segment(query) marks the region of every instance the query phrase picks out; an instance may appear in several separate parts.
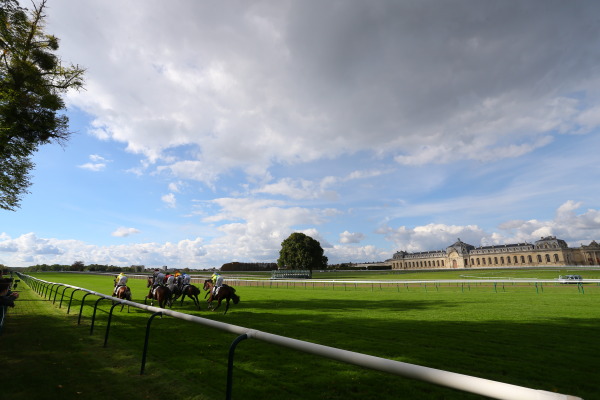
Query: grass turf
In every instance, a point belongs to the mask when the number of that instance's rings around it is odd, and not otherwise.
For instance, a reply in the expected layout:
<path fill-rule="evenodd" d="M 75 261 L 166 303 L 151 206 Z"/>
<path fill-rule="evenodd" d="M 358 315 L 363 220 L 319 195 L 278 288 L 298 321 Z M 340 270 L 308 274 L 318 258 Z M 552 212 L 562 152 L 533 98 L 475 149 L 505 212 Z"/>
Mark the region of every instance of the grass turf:
<path fill-rule="evenodd" d="M 571 394 L 590 399 L 596 395 L 596 355 L 598 350 L 600 287 L 588 285 L 583 295 L 572 285 L 548 285 L 540 293 L 530 286 L 507 287 L 505 291 L 496 291 L 490 286 L 473 286 L 470 290 L 448 285 L 426 291 L 421 286 L 397 289 L 392 287 L 372 291 L 368 288 L 343 291 L 326 288 L 287 288 L 237 287 L 243 302 L 232 307 L 227 315 L 194 310 L 190 300 L 172 309 L 241 326 L 377 356 L 534 388 Z M 109 303 L 101 301 L 94 335 L 89 334 L 92 300 L 87 299 L 81 327 L 75 324 L 81 295 L 76 296 L 70 315 L 30 293 L 31 299 L 21 298 L 9 316 L 0 349 L 14 371 L 27 371 L 26 378 L 11 380 L 12 398 L 79 398 L 83 392 L 90 398 L 114 398 L 115 390 L 126 390 L 124 398 L 137 399 L 166 397 L 171 398 L 224 398 L 227 350 L 235 336 L 167 317 L 153 322 L 146 375 L 140 376 L 139 371 L 145 326 L 149 315 L 138 310 L 114 314 L 108 348 L 102 347 Z M 267 396 L 272 399 L 356 399 L 405 398 L 460 399 L 477 397 L 419 382 L 343 364 L 264 343 L 250 340 L 241 343 L 236 353 L 233 398 L 258 399 Z M 39 276 L 43 279 L 68 283 L 106 293 L 110 293 L 110 278 L 86 275 L 48 274 Z M 147 290 L 142 280 L 130 280 L 135 301 L 142 301 Z M 35 305 L 29 315 L 21 314 L 29 304 Z M 91 373 L 78 366 L 89 365 Z"/>

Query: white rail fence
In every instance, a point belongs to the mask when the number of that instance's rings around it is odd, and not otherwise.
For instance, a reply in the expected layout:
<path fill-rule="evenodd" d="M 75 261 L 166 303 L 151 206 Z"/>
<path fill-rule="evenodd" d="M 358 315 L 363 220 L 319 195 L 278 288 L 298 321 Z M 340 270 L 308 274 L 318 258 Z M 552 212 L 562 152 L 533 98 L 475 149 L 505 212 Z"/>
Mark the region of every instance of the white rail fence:
<path fill-rule="evenodd" d="M 342 362 L 396 375 L 466 392 L 472 393 L 497 399 L 516 400 L 581 400 L 580 397 L 524 387 L 447 371 L 387 359 L 290 338 L 187 314 L 119 299 L 83 288 L 59 283 L 44 281 L 30 276 L 19 274 L 28 285 L 32 286 L 33 281 L 46 286 L 45 291 L 49 286 L 51 291 L 55 291 L 54 300 L 58 293 L 58 287 L 71 288 L 112 301 L 117 305 L 125 305 L 145 310 L 151 312 L 155 315 L 161 314 L 239 335 L 232 345 L 230 352 L 230 364 L 232 367 L 233 352 L 236 342 L 243 339 L 254 339 Z M 231 398 L 231 371 L 228 371 L 228 382 L 227 399 Z"/>

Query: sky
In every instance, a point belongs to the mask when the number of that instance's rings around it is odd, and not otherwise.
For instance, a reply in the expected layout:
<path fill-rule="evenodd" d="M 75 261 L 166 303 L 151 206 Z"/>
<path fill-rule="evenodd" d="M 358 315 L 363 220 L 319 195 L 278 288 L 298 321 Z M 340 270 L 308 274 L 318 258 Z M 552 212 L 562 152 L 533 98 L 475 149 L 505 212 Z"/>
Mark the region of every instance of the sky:
<path fill-rule="evenodd" d="M 73 63 L 87 68 L 85 90 L 65 94 L 72 135 L 66 146 L 46 145 L 34 157 L 33 183 L 16 212 L 0 210 L 0 263 L 12 267 L 74 263 L 205 269 L 231 262 L 277 262 L 282 241 L 294 232 L 302 232 L 319 241 L 331 263 L 384 261 L 400 250 L 411 252 L 444 249 L 459 239 L 475 246 L 530 242 L 552 234 L 574 247 L 600 239 L 600 45 L 600 2 L 594 1 L 368 1 L 268 1 L 48 0 L 46 31 L 60 38 L 59 55 L 66 65 Z"/>

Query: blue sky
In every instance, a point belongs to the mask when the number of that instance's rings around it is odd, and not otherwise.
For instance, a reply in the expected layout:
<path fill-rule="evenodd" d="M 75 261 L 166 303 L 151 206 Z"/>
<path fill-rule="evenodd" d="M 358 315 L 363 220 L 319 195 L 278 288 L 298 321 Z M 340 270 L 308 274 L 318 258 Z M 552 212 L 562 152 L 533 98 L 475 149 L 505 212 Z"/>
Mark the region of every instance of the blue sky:
<path fill-rule="evenodd" d="M 531 241 L 553 234 L 575 247 L 600 238 L 599 185 L 600 57 L 597 3 L 473 1 L 439 2 L 358 1 L 196 2 L 131 1 L 123 3 L 95 0 L 50 0 L 46 31 L 61 38 L 59 53 L 64 62 L 86 66 L 86 90 L 66 95 L 72 137 L 65 147 L 49 144 L 36 153 L 33 184 L 17 212 L 0 212 L 0 264 L 16 267 L 45 263 L 71 263 L 212 268 L 231 261 L 276 262 L 281 242 L 297 230 L 319 239 L 331 263 L 387 260 L 396 251 L 441 250 L 459 238 L 475 246 Z"/>

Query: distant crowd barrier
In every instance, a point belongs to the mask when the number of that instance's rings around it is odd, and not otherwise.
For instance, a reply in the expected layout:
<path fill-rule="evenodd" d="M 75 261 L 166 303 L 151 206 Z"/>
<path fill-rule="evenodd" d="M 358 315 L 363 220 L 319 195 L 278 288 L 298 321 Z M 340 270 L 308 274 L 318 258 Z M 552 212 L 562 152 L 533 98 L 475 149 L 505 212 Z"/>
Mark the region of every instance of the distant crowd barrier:
<path fill-rule="evenodd" d="M 306 279 L 252 279 L 226 278 L 227 283 L 236 286 L 244 286 L 268 288 L 295 288 L 314 289 L 325 288 L 344 291 L 351 290 L 385 290 L 408 291 L 417 289 L 425 291 L 438 291 L 444 287 L 455 287 L 464 292 L 479 287 L 485 287 L 495 291 L 506 291 L 512 287 L 527 287 L 539 293 L 544 293 L 544 287 L 552 286 L 571 287 L 578 290 L 581 295 L 585 293 L 585 285 L 589 284 L 600 286 L 600 279 L 586 279 L 568 284 L 554 280 L 520 279 L 497 279 L 493 280 L 487 279 L 439 280 L 332 280 Z"/>
<path fill-rule="evenodd" d="M 308 270 L 272 270 L 271 273 L 271 279 L 311 279 L 311 272 Z"/>
<path fill-rule="evenodd" d="M 97 305 L 102 300 L 109 300 L 113 302 L 106 329 L 104 347 L 107 343 L 112 312 L 117 305 L 126 305 L 148 311 L 153 313 L 148 320 L 140 375 L 144 373 L 145 362 L 151 323 L 155 316 L 165 315 L 217 329 L 238 335 L 230 346 L 228 363 L 226 399 L 230 400 L 232 395 L 233 363 L 236 346 L 243 340 L 254 339 L 346 363 L 422 381 L 441 386 L 498 399 L 515 400 L 582 400 L 578 397 L 529 388 L 432 368 L 401 362 L 290 338 L 195 316 L 171 310 L 158 308 L 120 299 L 86 289 L 66 284 L 45 281 L 26 275 L 18 273 L 22 280 L 41 296 L 55 303 L 60 290 L 61 296 L 59 307 L 61 307 L 67 289 L 72 289 L 69 302 L 68 314 L 73 298 L 73 294 L 77 291 L 85 292 L 81 305 L 78 323 L 80 322 L 85 298 L 90 295 L 99 297 L 95 303 L 90 332 L 93 333 Z"/>

